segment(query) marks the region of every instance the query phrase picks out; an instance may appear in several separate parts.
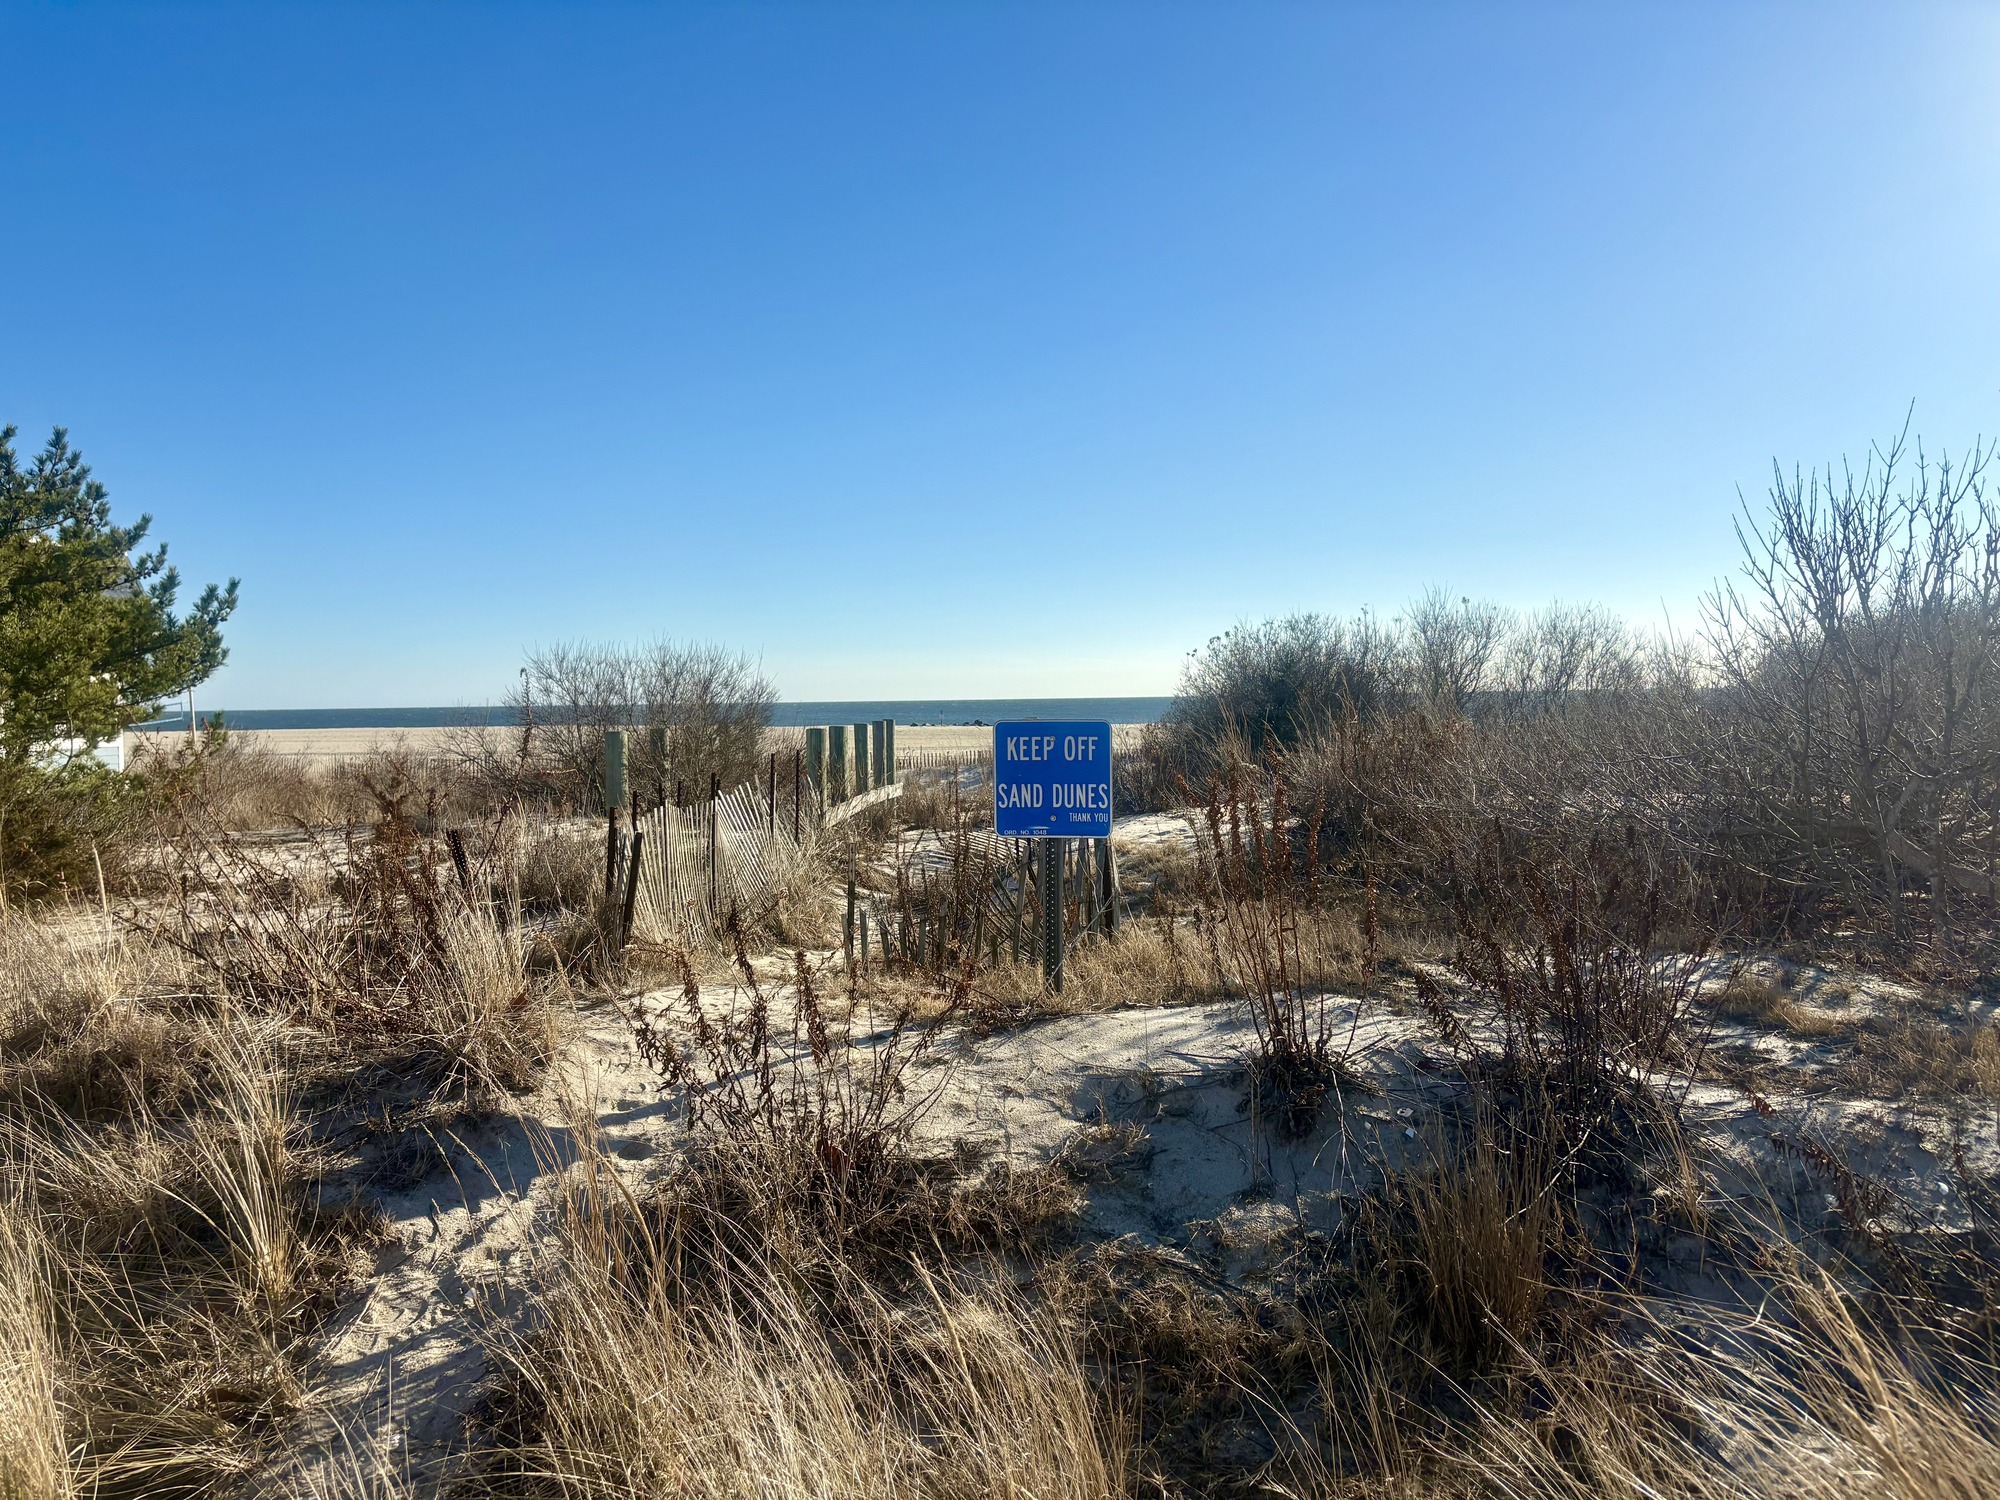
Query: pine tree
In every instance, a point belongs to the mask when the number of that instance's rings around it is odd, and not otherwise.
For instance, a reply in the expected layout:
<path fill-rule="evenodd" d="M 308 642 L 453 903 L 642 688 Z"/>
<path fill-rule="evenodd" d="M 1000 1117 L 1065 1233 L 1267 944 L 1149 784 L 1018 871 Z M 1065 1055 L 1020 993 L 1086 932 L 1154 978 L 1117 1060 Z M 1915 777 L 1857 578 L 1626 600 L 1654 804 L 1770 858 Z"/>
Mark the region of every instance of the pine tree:
<path fill-rule="evenodd" d="M 25 469 L 15 459 L 12 426 L 0 430 L 0 765 L 18 768 L 47 757 L 63 741 L 92 747 L 157 714 L 158 705 L 208 678 L 226 659 L 220 628 L 237 604 L 237 579 L 222 588 L 210 584 L 185 614 L 174 612 L 180 580 L 162 545 L 142 552 L 151 518 L 143 515 L 130 527 L 112 524 L 107 494 L 60 427 Z"/>

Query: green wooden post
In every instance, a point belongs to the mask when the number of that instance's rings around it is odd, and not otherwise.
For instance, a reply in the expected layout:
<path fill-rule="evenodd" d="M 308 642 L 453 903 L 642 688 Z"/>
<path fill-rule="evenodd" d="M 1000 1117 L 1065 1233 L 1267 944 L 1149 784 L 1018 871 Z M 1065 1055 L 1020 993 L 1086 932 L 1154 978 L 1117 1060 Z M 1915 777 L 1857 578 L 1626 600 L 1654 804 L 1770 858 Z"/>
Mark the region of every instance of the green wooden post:
<path fill-rule="evenodd" d="M 896 758 L 895 735 L 896 722 L 891 718 L 883 720 L 885 747 L 885 765 L 887 782 L 893 783 L 899 779 Z"/>
<path fill-rule="evenodd" d="M 604 747 L 604 807 L 607 812 L 616 812 L 624 807 L 626 800 L 626 735 L 621 729 L 606 732 Z"/>
<path fill-rule="evenodd" d="M 845 800 L 849 794 L 850 732 L 847 725 L 832 725 L 827 728 L 828 746 L 826 780 L 826 798 L 828 805 Z"/>
<path fill-rule="evenodd" d="M 853 772 L 851 786 L 855 795 L 867 792 L 872 786 L 871 726 L 866 722 L 850 725 L 853 738 Z"/>
<path fill-rule="evenodd" d="M 874 721 L 871 739 L 873 754 L 873 784 L 878 787 L 886 786 L 893 781 L 893 766 L 889 758 L 889 720 Z"/>
<path fill-rule="evenodd" d="M 824 803 L 826 790 L 825 785 L 828 738 L 828 731 L 823 727 L 807 727 L 804 733 L 804 748 L 805 774 L 809 783 L 819 792 Z"/>

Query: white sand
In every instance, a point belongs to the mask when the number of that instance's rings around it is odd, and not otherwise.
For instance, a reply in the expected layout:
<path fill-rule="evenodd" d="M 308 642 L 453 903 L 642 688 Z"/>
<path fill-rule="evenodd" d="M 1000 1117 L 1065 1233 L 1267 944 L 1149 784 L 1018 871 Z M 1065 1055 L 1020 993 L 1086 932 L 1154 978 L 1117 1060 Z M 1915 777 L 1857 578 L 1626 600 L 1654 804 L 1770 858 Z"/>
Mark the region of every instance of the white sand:
<path fill-rule="evenodd" d="M 1352 1038 L 1357 1079 L 1305 1140 L 1285 1141 L 1248 1113 L 1241 1065 L 1254 1040 L 1241 1005 L 1215 1004 L 1067 1016 L 987 1037 L 956 1035 L 937 1057 L 939 1093 L 921 1128 L 927 1141 L 983 1147 L 993 1168 L 1066 1162 L 1085 1193 L 1084 1227 L 1092 1236 L 1123 1237 L 1236 1285 L 1263 1280 L 1306 1233 L 1334 1231 L 1356 1196 L 1425 1161 L 1434 1123 L 1460 1087 L 1425 1066 L 1422 1050 L 1439 1045 L 1422 1020 L 1388 1005 L 1336 995 L 1328 999 L 1342 1039 Z M 380 1201 L 395 1229 L 368 1293 L 344 1310 L 323 1333 L 316 1400 L 260 1494 L 308 1494 L 353 1444 L 427 1479 L 446 1464 L 487 1367 L 480 1330 L 521 1318 L 537 1220 L 546 1222 L 555 1187 L 549 1164 L 575 1149 L 570 1133 L 579 1118 L 637 1188 L 671 1166 L 683 1140 L 676 1101 L 634 1054 L 625 1017 L 606 1001 L 581 1013 L 568 1058 L 547 1090 L 521 1102 L 519 1117 L 491 1116 L 447 1142 L 448 1167 Z M 2000 1165 L 2000 1122 L 1989 1112 L 1961 1119 L 1946 1108 L 1773 1092 L 1767 1119 L 1741 1093 L 1704 1084 L 1686 1100 L 1692 1151 L 1708 1168 L 1707 1209 L 1751 1222 L 1812 1218 L 1826 1186 L 1771 1137 L 1821 1141 L 1944 1226 L 1969 1230 L 1967 1210 L 1948 1190 L 1950 1153 L 1962 1148 L 1981 1173 Z M 677 1010 L 678 992 L 660 990 L 625 1003 L 656 1015 Z M 1784 1048 L 1807 1044 L 1725 1025 L 1717 1041 L 1752 1038 Z M 743 991 L 718 984 L 704 998 L 721 1009 L 745 1000 Z M 1705 1273 L 1697 1256 L 1677 1271 L 1693 1287 Z"/>

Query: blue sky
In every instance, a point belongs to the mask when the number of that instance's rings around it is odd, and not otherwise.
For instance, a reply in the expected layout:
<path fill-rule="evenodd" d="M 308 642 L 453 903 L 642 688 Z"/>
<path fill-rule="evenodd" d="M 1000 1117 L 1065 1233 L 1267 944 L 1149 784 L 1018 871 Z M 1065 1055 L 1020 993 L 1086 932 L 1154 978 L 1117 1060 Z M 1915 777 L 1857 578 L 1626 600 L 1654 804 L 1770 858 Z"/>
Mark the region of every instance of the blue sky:
<path fill-rule="evenodd" d="M 1896 427 L 1911 400 L 1926 440 L 1959 448 L 2000 419 L 2000 7 L 1783 5 L 814 4 L 0 7 L 0 174 L 10 207 L 0 245 L 0 415 L 29 447 L 64 422 L 126 513 L 149 510 L 190 582 L 243 577 L 230 664 L 201 697 L 237 708 L 483 702 L 507 689 L 525 646 L 562 637 L 703 636 L 758 653 L 787 698 L 1161 692 L 1187 649 L 1236 620 L 1298 608 L 1394 610 L 1430 582 L 1519 605 L 1596 598 L 1644 624 L 1691 624 L 1698 594 L 1732 563 L 1735 495 L 1761 496 L 1771 460 L 1826 462 Z"/>

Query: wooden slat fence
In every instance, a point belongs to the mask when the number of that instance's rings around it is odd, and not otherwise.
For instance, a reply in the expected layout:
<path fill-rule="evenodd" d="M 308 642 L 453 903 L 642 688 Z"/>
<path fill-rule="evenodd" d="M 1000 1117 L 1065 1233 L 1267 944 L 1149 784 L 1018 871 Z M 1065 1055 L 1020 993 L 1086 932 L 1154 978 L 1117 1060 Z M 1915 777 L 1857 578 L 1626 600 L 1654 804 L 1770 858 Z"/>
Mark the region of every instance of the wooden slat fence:
<path fill-rule="evenodd" d="M 810 877 L 820 845 L 846 818 L 904 793 L 903 779 L 826 807 L 809 780 L 797 777 L 797 759 L 774 756 L 768 776 L 690 806 L 664 805 L 638 817 L 633 826 L 641 836 L 640 875 L 633 915 L 634 935 L 646 941 L 713 949 L 733 912 L 748 922 L 765 917 L 793 881 Z M 983 829 L 969 830 L 959 852 L 935 836 L 915 853 L 905 896 L 860 894 L 858 915 L 901 956 L 916 957 L 934 934 L 927 914 L 922 935 L 913 928 L 919 907 L 928 914 L 954 882 L 953 868 L 961 851 L 972 879 L 956 884 L 962 900 L 948 920 L 959 935 L 988 933 L 1004 950 L 1017 953 L 1035 923 L 1024 843 Z M 991 747 L 896 749 L 898 778 L 948 780 L 991 776 Z M 1076 920 L 1095 927 L 1104 914 L 1093 895 L 1078 895 Z M 779 758 L 791 761 L 780 787 Z M 1116 902 L 1114 862 L 1107 871 Z"/>
<path fill-rule="evenodd" d="M 958 749 L 936 748 L 897 748 L 897 766 L 899 771 L 934 772 L 957 771 L 972 768 L 990 769 L 992 762 L 991 746 Z"/>
<path fill-rule="evenodd" d="M 770 911 L 787 885 L 811 868 L 814 849 L 822 834 L 822 817 L 811 794 L 804 798 L 795 841 L 791 800 L 780 794 L 774 806 L 767 787 L 752 782 L 693 806 L 664 805 L 635 820 L 642 839 L 639 895 L 633 916 L 636 935 L 649 941 L 708 948 L 721 936 L 731 911 L 751 921 Z"/>

